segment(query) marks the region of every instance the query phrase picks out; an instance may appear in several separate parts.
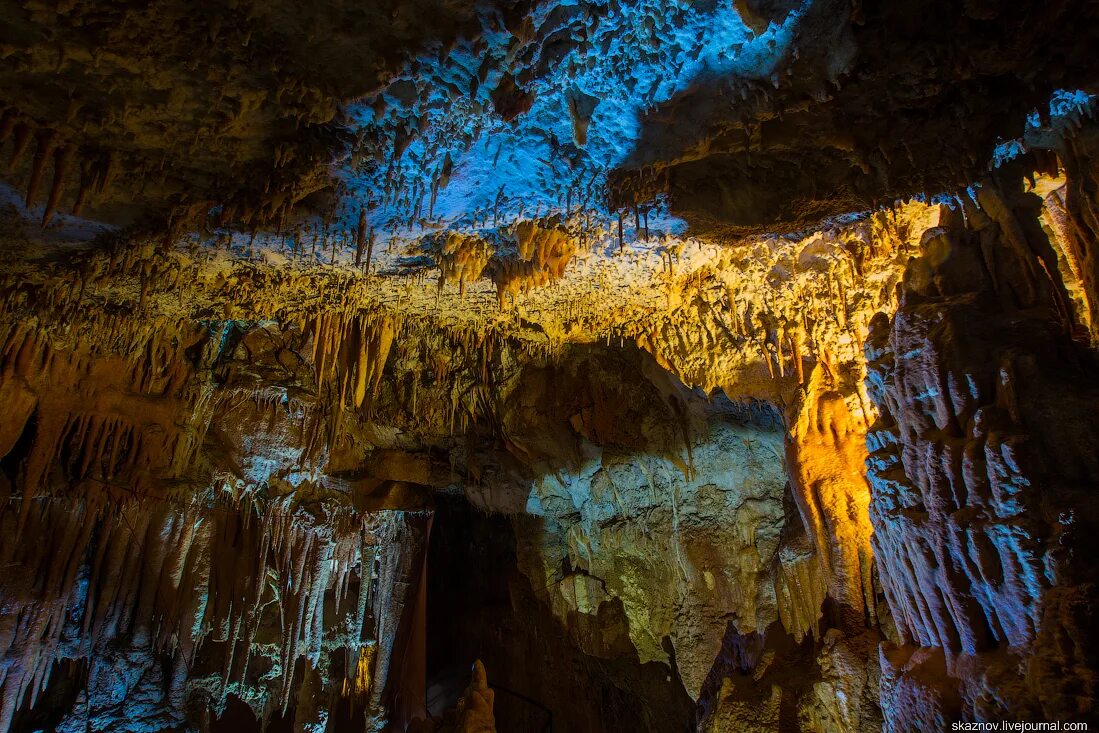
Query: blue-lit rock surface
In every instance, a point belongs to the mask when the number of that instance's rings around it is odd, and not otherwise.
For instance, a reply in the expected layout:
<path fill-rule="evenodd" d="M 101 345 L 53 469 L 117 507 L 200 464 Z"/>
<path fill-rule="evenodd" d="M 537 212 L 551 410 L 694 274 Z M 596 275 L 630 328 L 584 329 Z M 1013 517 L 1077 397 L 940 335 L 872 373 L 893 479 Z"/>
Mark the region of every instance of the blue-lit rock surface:
<path fill-rule="evenodd" d="M 1022 217 L 1037 204 L 1020 193 L 986 183 L 939 227 L 924 234 L 923 256 L 910 262 L 895 316 L 877 315 L 867 347 L 871 392 L 881 416 L 868 434 L 874 551 L 901 643 L 882 647 L 882 699 L 889 730 L 927 730 L 956 719 L 990 720 L 1013 715 L 1072 720 L 1087 703 L 1093 681 L 1086 662 L 1093 649 L 1090 629 L 1081 626 L 1080 606 L 1090 594 L 1088 543 L 1094 515 L 1084 489 L 1096 479 L 1092 422 L 1082 416 L 1095 404 L 1093 365 L 1081 343 L 1070 340 L 1064 298 L 1049 275 L 1054 254 Z"/>
<path fill-rule="evenodd" d="M 478 16 L 482 32 L 476 39 L 460 40 L 441 53 L 419 55 L 378 95 L 348 109 L 364 140 L 344 177 L 350 199 L 348 219 L 365 203 L 372 228 L 389 236 L 435 227 L 467 228 L 553 214 L 598 217 L 600 226 L 614 218 L 606 202 L 607 175 L 636 151 L 645 114 L 703 79 L 736 74 L 759 80 L 769 79 L 779 61 L 787 54 L 799 13 L 793 12 L 755 34 L 728 3 L 682 3 L 675 0 L 647 0 L 635 3 L 535 3 L 531 13 L 509 26 L 502 12 L 486 9 Z"/>

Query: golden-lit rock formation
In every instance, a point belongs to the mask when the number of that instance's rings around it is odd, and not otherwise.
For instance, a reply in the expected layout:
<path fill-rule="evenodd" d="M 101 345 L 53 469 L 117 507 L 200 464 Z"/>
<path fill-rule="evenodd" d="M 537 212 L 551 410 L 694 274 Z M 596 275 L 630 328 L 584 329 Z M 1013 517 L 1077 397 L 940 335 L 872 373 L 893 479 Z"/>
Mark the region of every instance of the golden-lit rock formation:
<path fill-rule="evenodd" d="M 817 544 L 830 595 L 852 619 L 843 622 L 855 626 L 866 625 L 875 617 L 872 568 L 873 556 L 870 543 L 872 531 L 869 518 L 870 491 L 864 476 L 866 423 L 854 417 L 839 393 L 824 383 L 824 368 L 816 367 L 805 390 L 805 402 L 790 429 L 786 455 L 792 490 L 803 520 Z"/>
<path fill-rule="evenodd" d="M 878 622 L 867 547 L 866 487 L 858 470 L 868 405 L 862 393 L 859 357 L 870 309 L 888 306 L 906 253 L 914 251 L 919 231 L 937 212 L 918 203 L 801 239 L 761 239 L 731 251 L 703 243 L 665 239 L 620 254 L 617 261 L 588 260 L 563 268 L 578 246 L 566 230 L 521 224 L 515 231 L 515 255 L 490 254 L 486 241 L 448 236 L 437 254 L 442 282 L 457 282 L 457 291 L 428 289 L 389 269 L 393 254 L 380 250 L 376 274 L 365 274 L 353 266 L 299 266 L 270 252 L 270 239 L 247 246 L 261 261 L 246 260 L 192 238 L 171 249 L 155 246 L 77 255 L 73 265 L 15 269 L 24 284 L 11 292 L 6 306 L 12 330 L 3 386 L 34 430 L 12 430 L 5 442 L 26 445 L 28 461 L 14 480 L 20 491 L 29 491 L 27 477 L 70 455 L 93 457 L 66 463 L 56 480 L 124 481 L 140 495 L 180 498 L 179 485 L 224 486 L 236 497 L 258 492 L 290 497 L 309 490 L 351 512 L 395 512 L 399 528 L 430 505 L 430 489 L 458 485 L 473 502 L 490 510 L 535 514 L 544 527 L 537 535 L 516 518 L 518 570 L 567 631 L 568 639 L 594 661 L 675 664 L 676 678 L 691 698 L 706 694 L 715 660 L 733 637 L 758 638 L 767 650 L 761 658 L 782 659 L 780 637 L 820 649 L 806 661 L 817 669 L 851 669 L 874 661 L 873 639 L 861 635 Z M 357 690 L 367 709 L 414 720 L 419 716 L 407 693 L 420 671 L 391 671 L 393 650 L 421 638 L 409 628 L 411 610 L 421 601 L 394 591 L 420 570 L 410 535 L 379 530 L 378 600 L 372 646 L 346 643 L 354 655 L 369 648 L 369 670 L 347 663 L 339 689 Z M 844 671 L 800 687 L 790 699 L 815 726 L 857 725 L 863 698 L 877 694 L 872 683 L 846 693 L 851 705 L 837 707 L 830 691 L 848 685 Z M 505 256 L 560 279 L 550 288 L 516 291 L 515 308 L 539 329 L 517 325 L 473 274 L 487 254 L 486 274 Z M 137 428 L 108 421 L 87 449 L 85 432 L 70 425 L 97 425 L 111 413 L 103 395 L 123 393 L 156 409 L 125 408 L 125 415 L 143 415 Z M 610 299 L 598 286 L 611 266 L 629 274 L 627 298 Z M 717 707 L 709 720 L 727 716 L 722 699 L 751 694 L 718 676 Z M 80 314 L 92 304 L 116 303 L 111 316 Z M 70 383 L 86 397 L 77 403 L 52 389 Z M 33 316 L 40 347 L 16 326 Z M 44 349 L 85 355 L 84 361 L 36 355 Z M 157 436 L 129 448 L 128 434 Z M 796 502 L 785 499 L 788 464 Z M 823 614 L 828 601 L 844 609 L 839 615 Z M 209 698 L 216 713 L 226 690 Z M 39 363 L 70 371 L 44 373 Z"/>
<path fill-rule="evenodd" d="M 468 236 L 458 233 L 452 232 L 447 234 L 437 254 L 437 261 L 440 272 L 439 288 L 445 283 L 458 283 L 460 295 L 464 295 L 467 283 L 477 281 L 484 271 L 493 253 L 493 248 L 487 243 L 475 237 Z"/>
<path fill-rule="evenodd" d="M 616 358 L 589 335 L 542 346 L 514 336 L 494 312 L 467 315 L 498 330 L 479 336 L 461 321 L 450 325 L 392 306 L 377 291 L 377 277 L 336 268 L 303 269 L 234 261 L 186 244 L 170 251 L 158 247 L 78 256 L 75 264 L 13 272 L 24 282 L 8 296 L 3 389 L 18 420 L 5 434 L 5 451 L 23 457 L 9 477 L 25 508 L 54 489 L 75 503 L 85 490 L 160 501 L 166 516 L 200 486 L 240 501 L 286 501 L 312 491 L 320 503 L 366 520 L 379 509 L 397 517 L 373 529 L 378 585 L 371 633 L 341 642 L 351 660 L 316 683 L 356 693 L 367 709 L 416 718 L 402 687 L 416 684 L 412 669 L 392 670 L 394 647 L 415 643 L 407 615 L 420 601 L 403 589 L 420 567 L 409 538 L 425 532 L 401 529 L 424 504 L 428 488 L 464 482 L 465 494 L 488 508 L 536 513 L 552 528 L 540 543 L 519 540 L 520 567 L 581 648 L 594 658 L 669 662 L 673 653 L 684 686 L 698 696 L 730 625 L 749 635 L 778 623 L 799 638 L 816 637 L 825 578 L 813 547 L 784 546 L 781 413 L 763 403 L 706 402 L 633 346 Z M 246 699 L 260 717 L 272 715 L 288 693 L 252 682 L 235 687 L 192 684 L 179 694 L 223 712 L 227 693 Z M 550 264 L 564 234 L 519 237 L 532 263 Z M 178 635 L 160 649 L 171 658 L 200 643 Z M 787 368 L 767 393 L 798 388 L 794 370 Z M 252 556 L 265 563 L 265 525 L 257 522 Z M 204 591 L 213 604 L 235 596 L 220 584 Z M 557 334 L 569 332 L 553 321 L 569 314 L 552 309 L 543 318 Z M 212 662 L 225 666 L 230 647 L 209 647 Z M 691 288 L 668 273 L 660 288 Z M 243 522 L 250 511 L 233 505 L 225 514 Z M 353 567 L 359 583 L 366 566 L 360 549 Z M 622 373 L 638 374 L 647 386 L 642 393 Z M 571 572 L 558 579 L 555 564 L 566 558 Z M 661 313 L 645 310 L 620 317 L 652 319 Z M 114 303 L 109 311 L 85 310 L 91 304 Z M 636 417 L 623 419 L 622 408 L 636 404 Z M 579 523 L 569 506 L 583 506 Z M 115 516 L 106 498 L 102 516 Z"/>
<path fill-rule="evenodd" d="M 906 313 L 919 292 L 978 281 L 969 271 L 954 275 L 957 211 L 913 203 L 801 237 L 759 237 L 731 248 L 672 238 L 643 241 L 607 260 L 592 258 L 566 228 L 518 226 L 513 245 L 451 234 L 437 249 L 409 243 L 437 260 L 442 290 L 393 268 L 399 254 L 381 249 L 370 274 L 353 265 L 304 265 L 273 250 L 271 238 L 252 240 L 246 253 L 191 236 L 171 248 L 158 244 L 73 253 L 53 262 L 15 227 L 3 313 L 4 481 L 15 498 L 5 518 L 17 536 L 80 531 L 49 603 L 27 599 L 50 630 L 38 647 L 17 634 L 8 645 L 7 719 L 49 692 L 53 659 L 103 655 L 95 640 L 69 641 L 64 625 L 95 619 L 95 594 L 76 581 L 98 554 L 112 552 L 109 528 L 126 521 L 150 542 L 116 578 L 173 577 L 146 564 L 183 552 L 176 542 L 210 512 L 239 528 L 240 559 L 279 579 L 256 586 L 263 571 L 215 566 L 221 551 L 203 544 L 174 563 L 198 596 L 148 643 L 132 623 L 101 638 L 130 645 L 133 670 L 161 659 L 202 658 L 216 673 L 141 678 L 172 720 L 227 712 L 233 695 L 266 720 L 288 705 L 302 723 L 339 712 L 306 700 L 318 688 L 351 698 L 376 729 L 393 718 L 428 726 L 423 690 L 425 566 L 434 491 L 457 491 L 485 510 L 513 515 L 516 597 L 545 609 L 589 669 L 625 664 L 634 676 L 653 663 L 673 670 L 677 694 L 702 701 L 702 729 L 773 729 L 796 719 L 803 730 L 866 730 L 880 724 L 878 641 L 891 640 L 880 694 L 887 718 L 919 692 L 913 681 L 937 663 L 945 674 L 964 674 L 945 628 L 905 601 L 936 574 L 903 557 L 915 550 L 889 508 L 884 454 L 908 440 L 881 427 L 895 412 L 877 311 Z M 1030 265 L 999 267 L 994 305 L 1047 298 L 1058 324 L 1075 311 L 1047 282 L 1067 260 L 1067 239 L 1036 255 L 1018 207 L 989 185 L 964 207 L 969 228 L 1006 233 L 1005 247 Z M 506 255 L 556 275 L 551 287 L 516 291 L 511 310 L 500 312 L 489 272 Z M 489 726 L 483 678 L 477 675 L 450 725 Z M 279 642 L 254 640 L 262 615 L 300 607 L 299 627 L 280 626 Z M 308 615 L 353 605 L 358 585 L 354 634 Z M 1057 233 L 1059 181 L 1043 179 L 1045 225 Z M 629 273 L 625 294 L 610 298 L 600 285 L 614 271 Z M 133 594 L 122 586 L 111 591 L 110 614 L 125 614 Z M 251 666 L 251 656 L 289 671 L 304 658 L 302 678 Z M 15 567 L 50 561 L 14 543 Z M 958 714 L 981 709 L 946 696 L 940 706 Z M 343 661 L 310 653 L 319 639 Z M 1034 665 L 1063 665 L 1065 657 L 1036 655 Z M 125 710 L 97 702 L 101 721 Z M 869 433 L 872 491 L 863 469 Z M 333 563 L 322 580 L 310 562 Z"/>
<path fill-rule="evenodd" d="M 566 230 L 558 227 L 545 228 L 529 221 L 518 222 L 515 228 L 518 256 L 501 256 L 490 262 L 490 276 L 496 287 L 500 308 L 505 308 L 505 299 L 553 283 L 562 277 L 577 248 Z"/>

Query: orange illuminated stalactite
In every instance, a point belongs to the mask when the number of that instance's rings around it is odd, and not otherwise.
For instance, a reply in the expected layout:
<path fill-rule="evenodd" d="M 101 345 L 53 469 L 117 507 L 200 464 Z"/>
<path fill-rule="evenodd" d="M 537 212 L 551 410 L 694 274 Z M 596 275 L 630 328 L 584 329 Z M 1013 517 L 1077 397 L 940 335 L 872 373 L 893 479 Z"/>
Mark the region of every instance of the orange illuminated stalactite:
<path fill-rule="evenodd" d="M 372 679 L 371 671 L 375 656 L 375 647 L 371 645 L 366 645 L 361 647 L 354 676 L 344 680 L 343 695 L 348 696 L 354 696 L 358 697 L 367 695 L 370 690 Z"/>
<path fill-rule="evenodd" d="M 829 594 L 836 600 L 853 623 L 864 618 L 874 602 L 871 572 L 872 552 L 870 542 L 872 531 L 869 516 L 870 493 L 864 470 L 867 451 L 865 443 L 865 424 L 851 413 L 840 394 L 830 389 L 824 382 L 823 370 L 815 369 L 810 377 L 806 398 L 792 425 L 786 451 L 791 481 L 800 513 L 816 545 L 828 583 Z"/>

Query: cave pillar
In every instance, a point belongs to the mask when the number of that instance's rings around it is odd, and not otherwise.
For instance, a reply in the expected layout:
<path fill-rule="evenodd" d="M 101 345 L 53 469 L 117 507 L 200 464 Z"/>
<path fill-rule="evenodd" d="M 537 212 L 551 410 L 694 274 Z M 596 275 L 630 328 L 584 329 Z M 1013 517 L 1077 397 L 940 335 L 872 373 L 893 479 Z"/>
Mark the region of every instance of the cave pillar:
<path fill-rule="evenodd" d="M 803 521 L 814 542 L 825 577 L 829 595 L 839 606 L 840 618 L 835 619 L 844 630 L 853 632 L 866 627 L 873 615 L 872 553 L 870 544 L 869 489 L 864 475 L 866 423 L 862 417 L 854 415 L 839 392 L 832 387 L 826 371 L 818 365 L 811 373 L 804 395 L 794 409 L 786 446 L 786 457 L 793 494 Z"/>
<path fill-rule="evenodd" d="M 412 722 L 426 719 L 426 584 L 428 540 L 432 521 L 431 512 L 395 512 L 381 534 L 381 561 L 372 611 L 377 624 L 377 650 L 368 709 L 368 730 L 407 729 Z"/>

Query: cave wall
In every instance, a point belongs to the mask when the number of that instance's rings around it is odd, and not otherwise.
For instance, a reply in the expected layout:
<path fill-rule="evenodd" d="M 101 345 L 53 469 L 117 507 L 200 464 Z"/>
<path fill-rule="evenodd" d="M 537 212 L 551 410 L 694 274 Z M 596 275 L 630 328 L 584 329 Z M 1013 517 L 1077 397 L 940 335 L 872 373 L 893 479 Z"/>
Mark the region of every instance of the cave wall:
<path fill-rule="evenodd" d="M 568 729 L 902 730 L 1007 715 L 1086 717 L 1091 709 L 1089 489 L 1095 478 L 1088 420 L 1094 369 L 1086 315 L 1093 291 L 1085 272 L 1084 182 L 1046 177 L 1027 195 L 1007 170 L 950 208 L 915 202 L 804 236 L 761 238 L 719 257 L 702 245 L 662 248 L 658 303 L 608 321 L 549 306 L 557 286 L 543 283 L 507 295 L 514 309 L 479 311 L 497 298 L 490 272 L 447 279 L 445 243 L 431 296 L 459 314 L 448 319 L 381 275 L 276 259 L 244 259 L 196 235 L 173 246 L 122 237 L 101 249 L 27 248 L 4 269 L 0 387 L 6 416 L 0 438 L 6 525 L 4 583 L 20 609 L 5 648 L 4 710 L 16 727 L 43 720 L 44 706 L 69 707 L 65 725 L 221 725 L 249 708 L 256 721 L 320 730 L 414 720 L 433 700 L 421 692 L 456 664 L 461 688 L 475 659 L 484 661 L 457 716 L 494 707 L 501 723 L 540 716 L 502 688 L 539 700 Z M 541 241 L 556 247 L 569 231 L 547 224 L 515 236 L 535 263 Z M 81 631 L 100 611 L 122 620 L 96 636 Z M 21 541 L 29 534 L 65 538 L 66 553 Z M 452 524 L 441 531 L 438 494 L 446 495 Z M 466 579 L 448 590 L 433 565 Z M 118 560 L 118 572 L 95 565 L 100 554 Z M 432 609 L 431 588 L 450 599 Z"/>
<path fill-rule="evenodd" d="M 458 491 L 476 506 L 513 515 L 515 568 L 506 572 L 516 616 L 511 637 L 500 635 L 476 653 L 488 661 L 489 679 L 523 678 L 530 689 L 555 689 L 555 710 L 570 709 L 577 730 L 591 729 L 603 709 L 630 710 L 632 686 L 642 683 L 682 721 L 700 715 L 719 722 L 723 713 L 696 712 L 691 699 L 716 696 L 723 683 L 711 668 L 742 639 L 768 636 L 824 687 L 799 682 L 785 707 L 836 710 L 825 671 L 837 641 L 821 618 L 827 582 L 814 545 L 787 498 L 781 413 L 764 400 L 735 401 L 690 390 L 652 355 L 633 344 L 575 346 L 555 354 L 508 340 L 345 305 L 367 288 L 347 277 L 203 262 L 200 256 L 153 248 L 90 254 L 71 265 L 41 269 L 9 292 L 2 386 L 13 407 L 3 473 L 19 508 L 53 495 L 77 508 L 97 496 L 104 523 L 134 513 L 169 554 L 176 536 L 158 531 L 167 517 L 185 527 L 214 511 L 225 514 L 232 551 L 215 547 L 201 554 L 209 578 L 237 577 L 268 617 L 309 574 L 309 564 L 286 561 L 263 539 L 276 530 L 257 517 L 286 511 L 304 549 L 325 546 L 306 528 L 326 525 L 331 514 L 370 526 L 341 574 L 321 583 L 307 604 L 332 614 L 308 625 L 326 653 L 301 645 L 294 677 L 239 660 L 277 655 L 274 643 L 242 637 L 239 647 L 208 636 L 170 635 L 160 648 L 142 646 L 138 625 L 121 628 L 109 644 L 138 645 L 130 667 L 179 660 L 190 643 L 220 675 L 243 663 L 249 675 L 229 683 L 187 671 L 144 678 L 141 696 L 163 716 L 211 725 L 247 704 L 257 719 L 315 726 L 336 725 L 356 708 L 377 726 L 407 708 L 417 669 L 393 665 L 417 638 L 409 626 L 417 606 L 418 548 L 427 531 L 398 529 L 430 509 L 432 490 Z M 764 330 L 738 336 L 740 359 L 767 358 L 755 371 L 798 385 L 792 343 Z M 101 681 L 122 665 L 99 647 L 54 646 L 41 659 L 89 659 Z M 570 659 L 581 660 L 594 686 L 611 696 L 576 705 L 562 680 L 570 677 Z M 530 679 L 514 653 L 528 616 L 544 629 L 524 643 L 550 660 Z M 124 710 L 102 681 L 92 705 L 106 728 L 124 725 Z M 165 284 L 188 283 L 183 301 L 232 320 L 179 319 L 179 299 Z M 618 725 L 665 728 L 668 712 L 649 702 L 640 719 L 622 711 Z M 143 589 L 162 576 L 135 546 L 131 573 Z M 196 584 L 211 607 L 238 596 L 231 583 Z M 369 594 L 366 620 L 346 631 L 344 615 Z M 54 610 L 65 623 L 81 624 L 83 606 L 77 600 Z M 87 565 L 102 546 L 96 530 L 72 563 Z M 373 582 L 338 604 L 332 597 L 345 584 L 361 586 L 368 568 Z M 268 564 L 281 568 L 266 588 L 254 585 Z M 112 312 L 81 309 L 91 298 L 116 304 Z M 744 699 L 754 685 L 725 690 L 723 700 Z M 221 567 L 216 558 L 239 553 L 243 567 Z M 39 710 L 15 688 L 13 708 Z M 52 561 L 29 547 L 21 564 Z M 779 690 L 787 681 L 762 675 L 764 690 Z M 751 662 L 778 670 L 783 664 L 764 654 Z M 319 291 L 332 300 L 296 300 L 295 294 Z M 40 534 L 67 534 L 68 530 L 41 523 Z M 214 624 L 200 613 L 182 628 Z M 558 644 L 571 650 L 563 658 L 552 657 Z M 803 713 L 829 720 L 840 713 Z"/>
<path fill-rule="evenodd" d="M 569 675 L 567 659 L 581 659 L 594 684 L 628 709 L 630 685 L 644 682 L 684 718 L 699 717 L 720 729 L 730 710 L 762 689 L 804 725 L 857 727 L 863 700 L 877 698 L 873 680 L 849 686 L 847 666 L 866 679 L 864 648 L 848 654 L 839 614 L 825 614 L 834 563 L 822 560 L 823 526 L 806 533 L 785 483 L 783 415 L 773 404 L 805 386 L 819 403 L 836 389 L 846 410 L 861 410 L 857 336 L 866 306 L 889 298 L 889 270 L 863 278 L 856 263 L 894 263 L 911 244 L 910 226 L 880 218 L 797 242 L 760 242 L 756 258 L 704 259 L 701 271 L 675 256 L 668 301 L 673 307 L 602 343 L 552 349 L 462 324 L 447 325 L 378 307 L 375 282 L 358 274 L 235 261 L 187 242 L 175 249 L 127 242 L 8 270 L 3 388 L 15 418 L 6 437 L 5 477 L 22 505 L 54 493 L 73 503 L 101 494 L 106 517 L 131 497 L 186 509 L 193 497 L 226 502 L 247 522 L 253 502 L 302 502 L 370 522 L 430 511 L 432 490 L 456 490 L 483 509 L 516 515 L 512 598 L 547 631 L 533 651 L 567 643 L 570 655 L 550 663 L 532 687 Z M 318 657 L 305 655 L 287 714 L 304 726 L 342 717 L 350 695 L 380 727 L 388 715 L 414 715 L 406 690 L 416 686 L 416 669 L 389 670 L 401 647 L 418 641 L 408 628 L 418 601 L 414 580 L 421 529 L 410 535 L 379 530 L 351 573 L 362 580 L 364 558 L 376 564 L 367 653 L 327 626 L 342 664 L 310 674 Z M 257 682 L 246 688 L 221 686 L 185 713 L 200 720 L 231 709 L 228 694 L 245 701 L 263 721 L 283 715 L 278 696 Z M 784 272 L 794 271 L 814 318 L 807 321 L 777 296 L 789 288 Z M 734 658 L 745 643 L 761 647 L 744 672 L 740 663 L 727 667 L 740 681 L 727 682 L 718 658 Z M 509 649 L 487 648 L 489 682 L 497 659 L 505 682 L 518 666 Z M 577 730 L 594 725 L 602 700 L 575 707 Z M 297 696 L 319 690 L 336 702 L 298 707 Z M 703 382 L 749 399 L 704 394 L 685 386 Z M 840 685 L 856 702 L 851 710 L 834 702 Z M 733 293 L 754 282 L 732 314 Z M 222 667 L 227 645 L 206 652 Z M 683 706 L 690 699 L 706 699 L 702 712 Z M 645 714 L 651 725 L 663 715 L 655 706 Z M 792 679 L 781 672 L 787 661 L 798 666 Z M 243 543 L 255 559 L 269 551 Z M 163 658 L 179 659 L 172 641 Z M 695 321 L 708 329 L 700 345 Z"/>
<path fill-rule="evenodd" d="M 1093 716 L 1095 648 L 1089 627 L 1095 587 L 1090 580 L 1095 514 L 1089 498 L 1096 481 L 1094 420 L 1095 361 L 1086 341 L 1075 340 L 1059 273 L 1050 263 L 1050 242 L 1036 222 L 1039 202 L 1010 177 L 1001 182 L 988 181 L 924 235 L 923 254 L 908 264 L 896 314 L 876 316 L 867 345 L 871 392 L 880 415 L 868 434 L 874 552 L 900 641 L 882 647 L 882 704 L 890 730 L 925 730 L 959 719 L 992 720 L 1006 717 L 1073 720 Z"/>

